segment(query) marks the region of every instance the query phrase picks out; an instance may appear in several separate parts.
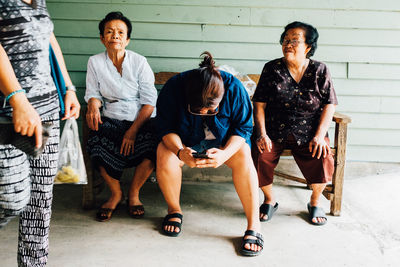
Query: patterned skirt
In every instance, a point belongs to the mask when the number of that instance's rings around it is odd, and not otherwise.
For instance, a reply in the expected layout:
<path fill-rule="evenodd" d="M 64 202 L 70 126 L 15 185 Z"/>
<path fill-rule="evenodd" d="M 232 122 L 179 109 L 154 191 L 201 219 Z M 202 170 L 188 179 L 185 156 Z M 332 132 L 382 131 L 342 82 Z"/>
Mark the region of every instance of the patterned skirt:
<path fill-rule="evenodd" d="M 129 168 L 137 166 L 146 158 L 150 160 L 155 164 L 156 158 L 156 152 L 158 141 L 155 131 L 155 120 L 153 119 L 148 120 L 140 129 L 136 137 L 134 145 L 134 153 L 127 156 L 120 154 L 120 150 L 124 134 L 131 126 L 133 122 L 102 117 L 103 124 L 99 124 L 99 131 L 90 131 L 88 140 L 87 149 L 88 152 L 92 161 L 92 164 L 97 170 L 101 165 L 111 177 L 115 179 L 120 180 L 122 173 L 125 168 Z"/>

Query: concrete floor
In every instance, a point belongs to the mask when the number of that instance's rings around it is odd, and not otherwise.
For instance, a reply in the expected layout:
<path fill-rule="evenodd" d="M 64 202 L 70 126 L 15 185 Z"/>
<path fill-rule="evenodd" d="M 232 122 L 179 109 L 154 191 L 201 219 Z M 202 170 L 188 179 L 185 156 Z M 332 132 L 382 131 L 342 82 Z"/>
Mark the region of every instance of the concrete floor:
<path fill-rule="evenodd" d="M 307 221 L 306 205 L 311 192 L 302 187 L 276 178 L 275 192 L 280 206 L 272 221 L 262 224 L 262 232 L 265 238 L 265 246 L 262 256 L 249 258 L 238 255 L 241 238 L 246 226 L 246 220 L 232 183 L 221 183 L 187 182 L 183 184 L 181 200 L 184 212 L 183 234 L 177 238 L 172 238 L 161 235 L 159 231 L 162 218 L 166 211 L 166 206 L 156 183 L 146 183 L 143 189 L 142 200 L 146 209 L 146 217 L 137 221 L 126 214 L 126 206 L 122 206 L 115 214 L 111 221 L 104 223 L 94 221 L 95 210 L 85 211 L 80 208 L 81 186 L 61 185 L 55 186 L 53 213 L 51 226 L 49 266 L 59 267 L 92 266 L 218 266 L 349 266 L 400 266 L 400 215 L 398 207 L 400 203 L 400 171 L 390 173 L 345 180 L 342 215 L 338 217 L 328 216 L 328 225 L 321 227 L 310 225 Z M 17 220 L 13 221 L 0 231 L 0 267 L 16 266 Z M 329 202 L 324 199 L 321 204 L 325 211 L 329 211 Z M 99 203 L 107 197 L 103 193 Z"/>

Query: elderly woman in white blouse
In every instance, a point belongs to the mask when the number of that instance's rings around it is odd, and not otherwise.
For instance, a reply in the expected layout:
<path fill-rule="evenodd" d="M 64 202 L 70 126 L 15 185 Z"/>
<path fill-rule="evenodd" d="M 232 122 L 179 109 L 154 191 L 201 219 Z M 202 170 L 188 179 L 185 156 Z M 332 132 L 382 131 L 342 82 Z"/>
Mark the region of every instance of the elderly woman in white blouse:
<path fill-rule="evenodd" d="M 139 198 L 139 191 L 146 180 L 153 170 L 156 156 L 157 139 L 154 133 L 152 118 L 157 96 L 157 92 L 154 86 L 154 75 L 146 59 L 142 56 L 132 51 L 125 49 L 129 42 L 132 29 L 130 21 L 120 12 L 111 12 L 99 23 L 100 39 L 106 48 L 105 52 L 90 57 L 88 63 L 85 100 L 88 104 L 86 118 L 90 131 L 88 142 L 88 151 L 93 164 L 99 171 L 101 175 L 105 180 L 111 192 L 110 198 L 101 207 L 95 216 L 98 221 L 108 221 L 123 198 L 120 182 L 123 169 L 136 166 L 128 197 L 128 213 L 135 218 L 141 218 L 144 214 L 144 208 Z"/>

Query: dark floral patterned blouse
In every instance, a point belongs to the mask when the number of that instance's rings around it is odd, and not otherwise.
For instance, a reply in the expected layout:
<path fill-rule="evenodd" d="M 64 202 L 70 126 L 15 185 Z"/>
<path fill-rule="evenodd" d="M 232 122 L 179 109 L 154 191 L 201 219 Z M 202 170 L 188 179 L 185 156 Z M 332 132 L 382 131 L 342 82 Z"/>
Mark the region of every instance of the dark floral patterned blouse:
<path fill-rule="evenodd" d="M 266 63 L 263 69 L 259 82 L 252 100 L 255 102 L 266 102 L 265 117 L 267 135 L 275 142 L 282 143 L 286 140 L 290 133 L 294 136 L 298 145 L 303 145 L 308 143 L 314 136 L 317 130 L 323 108 L 327 104 L 338 104 L 337 100 L 329 71 L 325 64 L 311 59 L 307 68 L 299 84 L 293 79 L 284 61 L 284 58 L 279 58 Z"/>

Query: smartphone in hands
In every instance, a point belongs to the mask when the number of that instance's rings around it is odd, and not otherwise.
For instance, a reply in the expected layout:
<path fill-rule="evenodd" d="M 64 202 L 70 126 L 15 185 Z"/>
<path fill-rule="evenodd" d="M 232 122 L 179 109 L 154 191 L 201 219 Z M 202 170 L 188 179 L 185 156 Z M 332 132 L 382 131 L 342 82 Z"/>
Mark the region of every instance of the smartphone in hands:
<path fill-rule="evenodd" d="M 208 154 L 207 156 L 206 151 L 202 151 L 204 152 L 193 152 L 192 155 L 194 158 L 205 159 L 209 159 Z"/>

